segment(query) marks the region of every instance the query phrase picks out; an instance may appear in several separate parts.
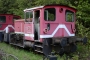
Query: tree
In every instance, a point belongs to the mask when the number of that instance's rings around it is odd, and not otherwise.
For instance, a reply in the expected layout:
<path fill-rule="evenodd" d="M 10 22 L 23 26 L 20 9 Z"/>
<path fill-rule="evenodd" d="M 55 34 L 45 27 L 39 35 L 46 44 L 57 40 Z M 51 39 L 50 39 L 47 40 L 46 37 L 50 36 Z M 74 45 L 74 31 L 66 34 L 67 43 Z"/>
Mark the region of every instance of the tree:
<path fill-rule="evenodd" d="M 13 14 L 13 9 L 15 9 L 16 3 L 15 5 L 15 0 L 14 1 L 10 0 L 0 0 L 0 13 L 9 13 Z"/>
<path fill-rule="evenodd" d="M 90 27 L 90 23 L 89 25 L 90 21 L 90 6 L 89 8 L 90 4 L 89 3 L 90 1 L 88 0 L 83 1 L 85 0 L 76 0 L 74 1 L 70 0 L 70 2 L 69 6 L 71 6 L 77 9 L 77 15 L 76 13 L 77 21 L 78 19 L 79 23 L 82 23 L 85 27 L 89 28 L 87 27 Z"/>

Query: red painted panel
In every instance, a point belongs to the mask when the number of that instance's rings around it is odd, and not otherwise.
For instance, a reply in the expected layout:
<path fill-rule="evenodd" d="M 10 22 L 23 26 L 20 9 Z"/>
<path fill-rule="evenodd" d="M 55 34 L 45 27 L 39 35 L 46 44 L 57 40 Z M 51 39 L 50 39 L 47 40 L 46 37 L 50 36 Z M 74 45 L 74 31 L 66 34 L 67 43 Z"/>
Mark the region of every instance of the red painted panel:
<path fill-rule="evenodd" d="M 24 31 L 24 19 L 19 19 L 21 20 L 16 20 L 15 23 L 15 32 L 19 32 L 23 33 Z"/>
<path fill-rule="evenodd" d="M 75 29 L 75 22 L 67 23 L 65 19 L 65 14 L 66 10 L 69 10 L 75 13 L 77 11 L 75 9 L 65 6 L 45 6 L 41 13 L 40 18 L 40 31 L 41 37 L 44 37 L 45 35 L 45 38 L 48 37 L 46 38 L 51 37 L 63 37 L 74 36 L 75 32 L 72 32 L 73 29 Z M 55 8 L 56 10 L 56 17 L 55 21 L 45 21 L 44 18 L 44 10 L 47 8 Z M 44 29 L 48 28 L 47 27 L 48 22 L 50 25 L 50 30 L 46 33 L 47 34 L 43 33 Z M 61 13 L 60 10 L 62 7 L 63 9 L 63 10 Z M 75 17 L 74 16 L 74 18 L 75 18 Z"/>
<path fill-rule="evenodd" d="M 25 22 L 24 27 L 25 39 L 28 40 L 32 40 L 33 42 L 34 38 L 34 27 L 33 22 Z"/>
<path fill-rule="evenodd" d="M 13 15 L 11 14 L 0 14 L 0 16 L 5 16 L 6 18 L 6 22 L 2 22 L 4 23 L 0 22 L 0 29 L 1 31 L 5 31 L 7 34 L 9 32 L 11 31 L 8 31 L 8 30 L 11 30 L 11 28 L 9 29 L 9 25 L 13 26 L 14 23 L 12 22 L 13 18 Z M 13 31 L 14 31 L 14 29 L 12 30 Z M 9 18 L 8 19 L 8 17 L 9 17 Z M 7 29 L 7 31 L 7 32 L 6 31 Z"/>
<path fill-rule="evenodd" d="M 25 23 L 24 28 L 24 33 L 34 34 L 33 33 L 33 29 L 34 31 L 33 27 L 33 23 Z"/>
<path fill-rule="evenodd" d="M 26 40 L 34 41 L 33 38 L 34 37 L 26 36 L 25 37 Z"/>
<path fill-rule="evenodd" d="M 6 22 L 2 23 L 1 21 L 0 24 L 0 30 L 6 31 L 6 33 L 11 32 L 15 31 L 14 30 L 14 22 L 13 17 L 17 18 L 18 20 L 20 17 L 15 15 L 9 14 L 0 14 L 0 16 L 5 16 L 6 18 Z"/>
<path fill-rule="evenodd" d="M 8 24 L 0 24 L 0 30 L 4 30 Z"/>

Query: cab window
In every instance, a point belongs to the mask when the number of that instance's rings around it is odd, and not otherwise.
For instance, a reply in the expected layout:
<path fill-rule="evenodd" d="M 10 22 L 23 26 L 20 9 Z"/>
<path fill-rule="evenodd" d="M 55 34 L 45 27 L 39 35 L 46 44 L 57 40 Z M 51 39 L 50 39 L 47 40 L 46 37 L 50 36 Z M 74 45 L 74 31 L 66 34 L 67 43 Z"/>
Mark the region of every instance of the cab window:
<path fill-rule="evenodd" d="M 74 22 L 74 12 L 67 10 L 66 11 L 66 22 Z"/>
<path fill-rule="evenodd" d="M 31 12 L 25 12 L 25 22 L 32 22 L 33 16 L 33 12 L 29 11 Z"/>
<path fill-rule="evenodd" d="M 44 10 L 44 20 L 47 21 L 55 21 L 56 16 L 56 12 L 55 8 L 48 8 Z"/>
<path fill-rule="evenodd" d="M 0 16 L 0 23 L 5 23 L 6 21 L 6 16 Z"/>

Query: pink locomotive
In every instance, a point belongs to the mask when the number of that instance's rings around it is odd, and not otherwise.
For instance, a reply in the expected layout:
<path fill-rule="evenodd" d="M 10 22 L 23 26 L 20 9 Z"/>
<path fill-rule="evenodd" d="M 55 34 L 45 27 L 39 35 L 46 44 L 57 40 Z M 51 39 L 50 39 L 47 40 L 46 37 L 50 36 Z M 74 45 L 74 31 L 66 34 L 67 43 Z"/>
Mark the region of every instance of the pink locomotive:
<path fill-rule="evenodd" d="M 9 38 L 8 39 L 9 43 L 11 44 L 25 48 L 28 47 L 32 47 L 36 52 L 43 53 L 45 55 L 49 55 L 52 51 L 56 51 L 54 52 L 61 54 L 65 53 L 72 52 L 76 51 L 77 47 L 75 43 L 79 41 L 83 41 L 81 42 L 85 43 L 87 42 L 87 38 L 85 36 L 82 40 L 82 38 L 77 38 L 75 35 L 76 30 L 75 25 L 76 16 L 75 18 L 76 9 L 66 6 L 62 5 L 44 5 L 46 6 L 42 6 L 26 9 L 24 11 L 25 15 L 25 19 L 18 19 L 14 21 L 14 22 L 14 27 L 12 27 L 13 25 L 13 23 L 11 24 L 10 22 L 13 22 L 13 21 L 10 21 L 9 23 L 11 25 L 6 25 L 9 26 L 13 29 L 16 29 L 12 32 L 8 32 L 4 33 L 9 35 L 10 36 L 5 35 L 4 37 L 6 37 L 5 39 Z M 6 31 L 8 31 L 7 29 Z M 6 39 L 5 41 L 7 41 Z M 4 28 L 4 25 L 3 26 Z"/>
<path fill-rule="evenodd" d="M 9 40 L 8 39 L 10 38 L 7 38 L 10 36 L 7 34 L 11 34 L 9 33 L 14 32 L 15 28 L 14 27 L 14 20 L 22 18 L 20 16 L 9 14 L 0 14 L 0 41 L 4 40 L 5 42 L 9 42 Z M 8 36 L 8 37 L 7 37 L 7 36 Z"/>

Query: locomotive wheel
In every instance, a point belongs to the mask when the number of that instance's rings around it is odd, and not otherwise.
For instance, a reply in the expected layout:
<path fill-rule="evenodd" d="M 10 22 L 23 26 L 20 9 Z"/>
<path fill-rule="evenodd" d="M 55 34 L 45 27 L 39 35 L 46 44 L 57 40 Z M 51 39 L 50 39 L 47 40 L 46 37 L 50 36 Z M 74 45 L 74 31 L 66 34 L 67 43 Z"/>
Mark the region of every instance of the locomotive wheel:
<path fill-rule="evenodd" d="M 61 57 L 64 53 L 64 48 L 61 48 L 59 54 Z"/>
<path fill-rule="evenodd" d="M 77 49 L 77 48 L 76 44 L 72 43 L 71 45 L 70 43 L 70 49 L 71 47 L 70 52 L 72 53 L 76 51 Z"/>
<path fill-rule="evenodd" d="M 64 51 L 66 54 L 75 52 L 77 50 L 77 46 L 73 43 L 69 44 L 68 46 L 64 47 Z"/>
<path fill-rule="evenodd" d="M 67 39 L 66 38 L 62 38 L 60 44 L 63 48 L 64 47 L 67 45 Z"/>

